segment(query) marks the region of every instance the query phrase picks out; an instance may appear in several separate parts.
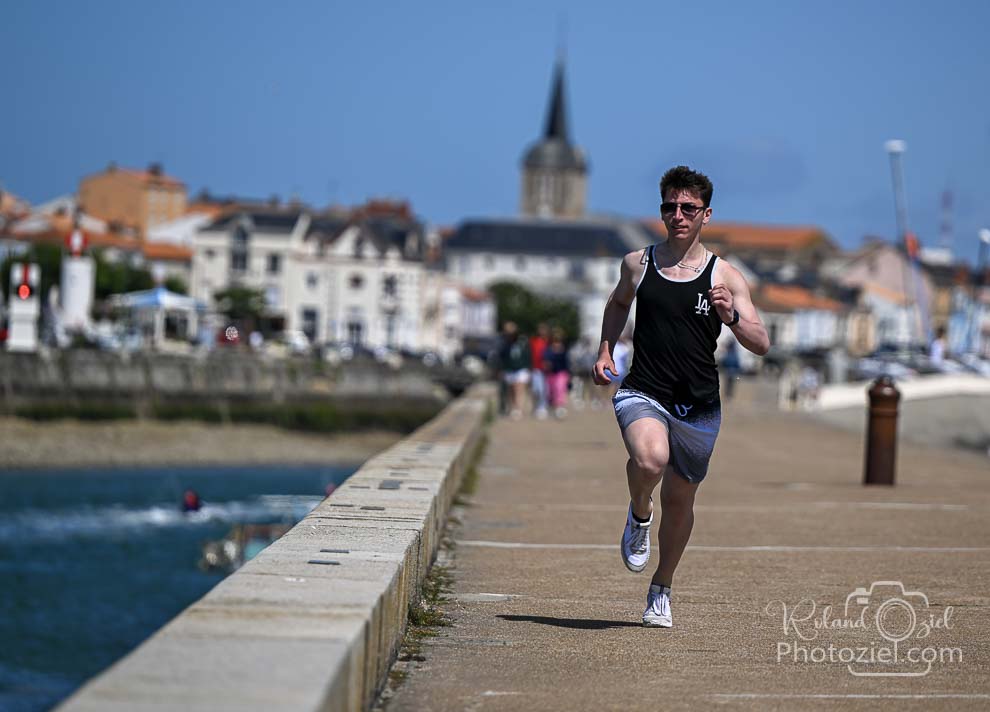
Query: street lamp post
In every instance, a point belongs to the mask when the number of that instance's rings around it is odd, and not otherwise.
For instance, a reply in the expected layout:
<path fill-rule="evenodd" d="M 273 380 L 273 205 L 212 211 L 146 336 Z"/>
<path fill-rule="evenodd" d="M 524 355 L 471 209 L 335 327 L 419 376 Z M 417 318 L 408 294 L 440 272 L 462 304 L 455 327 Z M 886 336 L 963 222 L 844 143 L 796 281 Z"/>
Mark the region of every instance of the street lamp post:
<path fill-rule="evenodd" d="M 902 271 L 902 279 L 907 300 L 913 301 L 915 322 L 908 340 L 913 340 L 915 328 L 923 340 L 928 341 L 927 306 L 922 303 L 920 276 L 916 274 L 917 267 L 910 252 L 909 242 L 907 201 L 904 186 L 902 157 L 906 150 L 906 141 L 896 139 L 885 142 L 884 147 L 890 158 L 895 201 L 896 225 L 899 236 L 908 253 L 908 263 Z"/>
<path fill-rule="evenodd" d="M 983 319 L 982 300 L 982 292 L 986 286 L 987 258 L 990 247 L 990 229 L 984 228 L 978 232 L 980 242 L 976 268 L 976 274 L 974 279 L 970 312 L 970 317 L 966 331 L 968 351 L 978 353 L 980 349 L 981 333 Z"/>

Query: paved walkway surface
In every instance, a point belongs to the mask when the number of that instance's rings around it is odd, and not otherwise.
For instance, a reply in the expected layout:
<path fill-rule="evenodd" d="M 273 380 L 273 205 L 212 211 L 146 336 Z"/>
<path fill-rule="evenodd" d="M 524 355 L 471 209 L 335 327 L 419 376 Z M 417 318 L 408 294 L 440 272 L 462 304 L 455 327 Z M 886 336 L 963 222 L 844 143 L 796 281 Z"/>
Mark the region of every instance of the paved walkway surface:
<path fill-rule="evenodd" d="M 977 454 L 904 445 L 899 450 L 897 487 L 862 487 L 862 437 L 793 415 L 782 415 L 744 395 L 727 406 L 712 469 L 697 495 L 695 531 L 673 582 L 674 629 L 643 629 L 639 623 L 656 556 L 643 574 L 627 573 L 617 551 L 628 499 L 624 474 L 625 456 L 611 410 L 575 411 L 565 421 L 500 420 L 493 425 L 477 491 L 462 512 L 453 559 L 454 588 L 446 608 L 452 624 L 424 645 L 424 657 L 389 702 L 389 710 L 852 709 L 990 709 L 990 460 Z M 891 585 L 876 582 L 902 582 L 906 594 Z M 857 587 L 868 591 L 848 598 Z"/>

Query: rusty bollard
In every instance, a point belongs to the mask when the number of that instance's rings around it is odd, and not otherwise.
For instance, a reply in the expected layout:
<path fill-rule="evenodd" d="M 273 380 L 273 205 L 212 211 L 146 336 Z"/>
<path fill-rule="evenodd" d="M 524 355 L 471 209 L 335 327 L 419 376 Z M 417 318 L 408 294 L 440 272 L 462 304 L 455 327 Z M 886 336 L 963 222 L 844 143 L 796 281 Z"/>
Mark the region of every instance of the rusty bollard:
<path fill-rule="evenodd" d="M 900 395 L 891 376 L 883 375 L 876 379 L 868 391 L 869 401 L 865 455 L 864 484 L 895 485 L 895 465 L 897 442 L 897 420 Z"/>

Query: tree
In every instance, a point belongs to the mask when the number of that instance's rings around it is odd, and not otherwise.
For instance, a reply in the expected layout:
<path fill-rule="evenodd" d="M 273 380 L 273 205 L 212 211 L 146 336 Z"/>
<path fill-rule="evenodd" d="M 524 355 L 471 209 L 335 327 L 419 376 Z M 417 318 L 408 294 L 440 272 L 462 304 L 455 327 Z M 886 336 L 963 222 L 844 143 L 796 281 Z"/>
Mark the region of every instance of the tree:
<path fill-rule="evenodd" d="M 99 300 L 103 300 L 112 295 L 149 289 L 154 286 L 154 280 L 149 270 L 139 267 L 134 267 L 129 264 L 126 258 L 115 261 L 108 261 L 101 250 L 93 250 L 96 270 L 95 281 L 95 297 Z"/>
<path fill-rule="evenodd" d="M 182 278 L 175 275 L 167 277 L 164 281 L 164 287 L 168 290 L 175 293 L 184 295 L 188 294 L 188 288 L 185 282 Z"/>
<path fill-rule="evenodd" d="M 260 320 L 266 308 L 266 300 L 261 290 L 240 286 L 232 286 L 226 289 L 215 292 L 214 297 L 220 311 L 229 317 L 231 321 L 245 322 L 246 331 L 251 331 Z"/>
<path fill-rule="evenodd" d="M 580 334 L 580 319 L 577 305 L 569 301 L 537 294 L 514 282 L 499 282 L 490 286 L 489 290 L 495 298 L 497 310 L 497 320 L 500 325 L 507 321 L 514 321 L 522 334 L 534 334 L 539 323 L 546 323 L 552 327 L 556 326 L 563 329 L 568 339 L 576 339 Z"/>

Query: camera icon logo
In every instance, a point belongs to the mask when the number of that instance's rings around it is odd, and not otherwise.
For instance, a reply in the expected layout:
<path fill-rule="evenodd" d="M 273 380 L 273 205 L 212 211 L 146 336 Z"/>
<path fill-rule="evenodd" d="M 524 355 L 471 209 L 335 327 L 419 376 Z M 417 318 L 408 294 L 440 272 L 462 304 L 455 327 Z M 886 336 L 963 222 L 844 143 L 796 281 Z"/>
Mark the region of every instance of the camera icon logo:
<path fill-rule="evenodd" d="M 872 583 L 868 589 L 859 586 L 846 597 L 845 612 L 847 618 L 858 617 L 862 622 L 872 621 L 879 635 L 895 645 L 912 637 L 916 631 L 920 614 L 923 620 L 928 619 L 929 599 L 923 592 L 906 591 L 901 581 L 877 581 Z"/>

